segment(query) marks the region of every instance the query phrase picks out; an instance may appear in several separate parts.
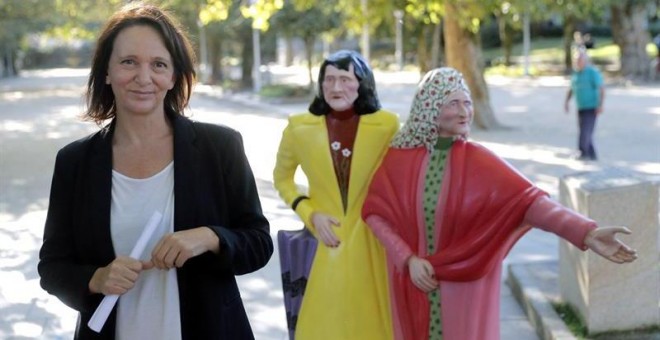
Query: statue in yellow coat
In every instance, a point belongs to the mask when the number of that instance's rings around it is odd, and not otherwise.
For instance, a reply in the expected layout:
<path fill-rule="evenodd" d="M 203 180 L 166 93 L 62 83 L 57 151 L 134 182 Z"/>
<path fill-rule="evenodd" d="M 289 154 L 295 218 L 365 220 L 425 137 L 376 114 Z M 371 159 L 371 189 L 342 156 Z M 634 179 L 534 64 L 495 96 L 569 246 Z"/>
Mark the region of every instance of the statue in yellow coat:
<path fill-rule="evenodd" d="M 307 113 L 292 115 L 283 133 L 274 170 L 274 185 L 285 202 L 290 205 L 318 241 L 305 292 L 295 329 L 295 338 L 299 340 L 342 339 L 392 339 L 392 329 L 389 305 L 388 284 L 385 253 L 378 241 L 361 218 L 361 210 L 372 176 L 380 163 L 391 139 L 398 129 L 399 121 L 395 114 L 380 109 L 373 74 L 367 63 L 358 53 L 351 51 L 339 51 L 327 58 L 320 67 L 318 92 Z M 294 181 L 294 175 L 299 165 L 306 176 L 308 183 L 308 193 L 302 193 Z"/>

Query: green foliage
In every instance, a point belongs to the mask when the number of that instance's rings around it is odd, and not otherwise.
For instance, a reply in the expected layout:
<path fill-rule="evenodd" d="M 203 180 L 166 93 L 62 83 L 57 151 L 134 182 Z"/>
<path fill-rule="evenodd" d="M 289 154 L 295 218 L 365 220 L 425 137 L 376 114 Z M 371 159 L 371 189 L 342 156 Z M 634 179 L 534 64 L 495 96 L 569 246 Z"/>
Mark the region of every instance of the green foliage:
<path fill-rule="evenodd" d="M 207 25 L 212 22 L 217 21 L 223 21 L 227 19 L 229 14 L 229 4 L 224 1 L 207 1 L 205 5 L 204 3 L 199 10 L 199 18 L 202 25 Z"/>
<path fill-rule="evenodd" d="M 432 25 L 439 24 L 444 14 L 444 6 L 441 1 L 418 0 L 409 0 L 405 7 L 405 11 L 406 15 L 425 25 Z"/>
<path fill-rule="evenodd" d="M 249 4 L 241 6 L 241 12 L 244 17 L 253 19 L 252 28 L 263 30 L 263 31 L 268 30 L 269 26 L 268 20 L 276 12 L 283 7 L 283 0 L 250 0 Z"/>
<path fill-rule="evenodd" d="M 569 330 L 580 340 L 588 339 L 599 340 L 612 340 L 616 339 L 620 340 L 631 339 L 637 339 L 642 338 L 647 339 L 656 338 L 655 336 L 660 334 L 660 326 L 655 325 L 655 326 L 644 327 L 637 329 L 621 331 L 610 331 L 589 335 L 587 328 L 571 306 L 565 303 L 552 303 L 553 307 L 560 317 L 564 322 Z"/>
<path fill-rule="evenodd" d="M 579 338 L 577 339 L 583 339 L 587 334 L 587 330 L 586 328 L 571 306 L 565 303 L 552 303 L 555 310 L 571 332 Z"/>
<path fill-rule="evenodd" d="M 288 1 L 286 1 L 281 10 L 274 14 L 270 22 L 277 31 L 288 37 L 292 37 L 296 36 L 304 38 L 311 37 L 315 37 L 332 30 L 341 24 L 341 14 L 333 13 L 331 7 L 323 4 L 319 4 L 300 6 Z"/>

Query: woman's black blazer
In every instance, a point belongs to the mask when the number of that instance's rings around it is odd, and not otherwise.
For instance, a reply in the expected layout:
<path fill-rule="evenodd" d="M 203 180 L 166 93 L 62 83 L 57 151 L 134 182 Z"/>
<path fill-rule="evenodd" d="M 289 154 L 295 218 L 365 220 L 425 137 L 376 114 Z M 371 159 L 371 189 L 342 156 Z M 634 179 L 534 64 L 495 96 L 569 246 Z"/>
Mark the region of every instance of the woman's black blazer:
<path fill-rule="evenodd" d="M 234 276 L 255 271 L 266 265 L 274 250 L 268 222 L 263 214 L 253 174 L 246 158 L 240 134 L 230 128 L 195 122 L 179 115 L 170 117 L 174 135 L 174 188 L 175 200 L 174 227 L 175 231 L 208 225 L 220 238 L 220 254 L 206 253 L 191 259 L 177 271 L 183 339 L 252 339 L 253 335 L 246 315 Z M 87 327 L 87 323 L 103 296 L 99 294 L 89 294 L 88 284 L 95 270 L 110 263 L 115 258 L 110 231 L 110 218 L 113 123 L 98 132 L 68 145 L 58 152 L 52 181 L 49 206 L 38 268 L 43 288 L 79 312 L 75 339 L 114 339 L 115 310 L 99 335 Z"/>

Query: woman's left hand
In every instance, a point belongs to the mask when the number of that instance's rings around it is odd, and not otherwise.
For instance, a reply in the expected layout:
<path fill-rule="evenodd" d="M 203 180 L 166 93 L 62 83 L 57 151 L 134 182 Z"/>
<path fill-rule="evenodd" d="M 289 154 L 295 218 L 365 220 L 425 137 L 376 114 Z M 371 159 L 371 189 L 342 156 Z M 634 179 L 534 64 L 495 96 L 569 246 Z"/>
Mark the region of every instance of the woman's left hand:
<path fill-rule="evenodd" d="M 165 270 L 173 268 L 179 268 L 183 266 L 188 259 L 199 255 L 207 251 L 211 251 L 215 253 L 219 252 L 219 240 L 217 235 L 208 227 L 199 227 L 193 229 L 178 231 L 164 236 L 153 249 L 151 261 L 156 268 Z"/>
<path fill-rule="evenodd" d="M 631 231 L 625 227 L 605 227 L 592 230 L 586 237 L 584 243 L 590 249 L 601 256 L 613 262 L 619 263 L 632 262 L 637 258 L 637 252 L 617 239 L 615 234 L 618 233 L 631 234 Z"/>

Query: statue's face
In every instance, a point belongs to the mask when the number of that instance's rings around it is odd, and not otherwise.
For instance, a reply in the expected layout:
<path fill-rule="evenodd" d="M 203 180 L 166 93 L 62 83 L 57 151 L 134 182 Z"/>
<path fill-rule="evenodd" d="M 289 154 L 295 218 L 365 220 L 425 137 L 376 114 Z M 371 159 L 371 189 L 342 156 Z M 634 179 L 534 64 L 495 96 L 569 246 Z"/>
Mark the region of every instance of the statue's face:
<path fill-rule="evenodd" d="M 358 97 L 359 81 L 355 75 L 354 71 L 354 67 L 351 63 L 348 70 L 343 70 L 331 65 L 326 65 L 322 86 L 324 99 L 334 111 L 344 111 L 351 108 Z"/>
<path fill-rule="evenodd" d="M 469 95 L 464 90 L 457 90 L 448 95 L 443 104 L 438 107 L 440 113 L 436 120 L 438 128 L 438 134 L 442 137 L 451 137 L 460 136 L 467 137 L 470 131 L 470 127 L 474 113 L 473 104 Z"/>

